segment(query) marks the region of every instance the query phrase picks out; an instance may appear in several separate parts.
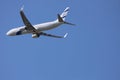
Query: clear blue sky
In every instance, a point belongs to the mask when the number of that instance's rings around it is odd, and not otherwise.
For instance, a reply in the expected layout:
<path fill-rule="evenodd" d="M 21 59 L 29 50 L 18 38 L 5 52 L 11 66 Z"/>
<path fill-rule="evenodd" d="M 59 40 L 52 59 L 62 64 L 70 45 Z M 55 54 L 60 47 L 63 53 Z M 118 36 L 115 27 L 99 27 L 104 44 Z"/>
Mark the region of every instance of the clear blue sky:
<path fill-rule="evenodd" d="M 2 0 L 0 3 L 0 40 L 0 80 L 120 80 L 120 0 L 23 0 Z M 21 36 L 13 37 L 6 36 L 6 33 L 9 29 L 23 25 L 21 18 L 19 14 L 19 10 L 23 4 L 25 6 L 24 10 L 27 17 L 28 17 L 32 24 L 35 24 L 53 20 L 56 19 L 58 13 L 60 13 L 68 6 L 71 8 L 66 20 L 76 24 L 76 26 L 63 25 L 55 29 L 50 31 L 46 31 L 46 32 L 59 35 L 62 35 L 67 32 L 70 33 L 66 39 L 57 39 L 41 36 L 40 38 L 36 39 L 31 38 L 31 35 L 25 35 Z"/>

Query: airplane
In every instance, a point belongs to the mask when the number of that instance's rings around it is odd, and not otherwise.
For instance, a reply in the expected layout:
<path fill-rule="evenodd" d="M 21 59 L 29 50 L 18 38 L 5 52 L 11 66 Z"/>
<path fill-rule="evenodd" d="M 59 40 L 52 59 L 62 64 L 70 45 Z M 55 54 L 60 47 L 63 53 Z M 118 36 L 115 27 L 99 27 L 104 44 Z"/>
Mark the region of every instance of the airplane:
<path fill-rule="evenodd" d="M 74 25 L 76 25 L 65 21 L 65 19 L 68 13 L 70 8 L 68 7 L 67 7 L 60 16 L 58 13 L 57 18 L 58 19 L 50 22 L 47 22 L 35 25 L 32 25 L 28 19 L 27 18 L 25 14 L 24 15 L 23 6 L 20 10 L 20 14 L 23 22 L 25 26 L 21 26 L 21 27 L 14 28 L 10 30 L 5 34 L 8 36 L 16 36 L 26 34 L 32 34 L 32 38 L 38 38 L 42 35 L 51 37 L 60 38 L 65 38 L 68 34 L 67 32 L 64 36 L 60 36 L 49 34 L 42 31 L 44 31 L 48 30 L 53 29 L 63 24 Z"/>

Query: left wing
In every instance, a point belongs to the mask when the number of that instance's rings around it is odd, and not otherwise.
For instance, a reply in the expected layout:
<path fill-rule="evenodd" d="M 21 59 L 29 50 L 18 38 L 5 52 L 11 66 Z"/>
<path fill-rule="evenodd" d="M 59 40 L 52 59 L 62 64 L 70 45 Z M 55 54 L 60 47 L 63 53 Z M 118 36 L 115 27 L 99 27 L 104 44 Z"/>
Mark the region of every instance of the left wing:
<path fill-rule="evenodd" d="M 50 34 L 48 34 L 43 32 L 42 31 L 40 35 L 49 36 L 49 37 L 62 38 L 66 38 L 68 34 L 67 32 L 64 36 L 58 36 Z"/>
<path fill-rule="evenodd" d="M 38 31 L 34 28 L 30 22 L 26 17 L 23 11 L 23 8 L 21 8 L 20 13 L 21 17 L 23 21 L 23 22 L 25 25 L 26 26 L 25 29 L 33 33 L 39 34 L 38 33 Z"/>

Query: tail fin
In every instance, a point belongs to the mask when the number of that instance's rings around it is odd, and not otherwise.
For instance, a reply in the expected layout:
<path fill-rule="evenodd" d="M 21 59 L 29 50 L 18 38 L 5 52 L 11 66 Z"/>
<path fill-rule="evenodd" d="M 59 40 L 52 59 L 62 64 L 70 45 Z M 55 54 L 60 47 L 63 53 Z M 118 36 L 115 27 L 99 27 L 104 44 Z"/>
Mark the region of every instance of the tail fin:
<path fill-rule="evenodd" d="M 58 14 L 58 21 L 60 22 L 64 22 L 63 18 Z"/>
<path fill-rule="evenodd" d="M 65 17 L 66 17 L 69 11 L 69 7 L 68 6 L 60 16 L 58 13 L 58 19 L 56 20 L 65 24 L 72 25 L 76 25 L 65 21 Z"/>
<path fill-rule="evenodd" d="M 58 14 L 58 20 L 59 22 L 63 22 L 65 24 L 72 25 L 76 25 L 65 21 L 64 21 L 62 17 Z"/>
<path fill-rule="evenodd" d="M 70 8 L 68 7 L 66 7 L 66 8 L 60 16 L 63 20 L 64 21 L 65 21 L 65 17 L 66 17 L 68 13 Z"/>

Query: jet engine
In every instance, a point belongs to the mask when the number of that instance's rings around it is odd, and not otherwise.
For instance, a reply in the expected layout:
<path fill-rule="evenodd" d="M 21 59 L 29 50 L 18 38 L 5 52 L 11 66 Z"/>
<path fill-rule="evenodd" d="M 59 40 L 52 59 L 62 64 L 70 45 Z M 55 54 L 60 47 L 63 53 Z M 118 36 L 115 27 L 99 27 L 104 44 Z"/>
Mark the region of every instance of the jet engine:
<path fill-rule="evenodd" d="M 32 34 L 32 38 L 37 38 L 41 35 L 38 34 Z"/>

